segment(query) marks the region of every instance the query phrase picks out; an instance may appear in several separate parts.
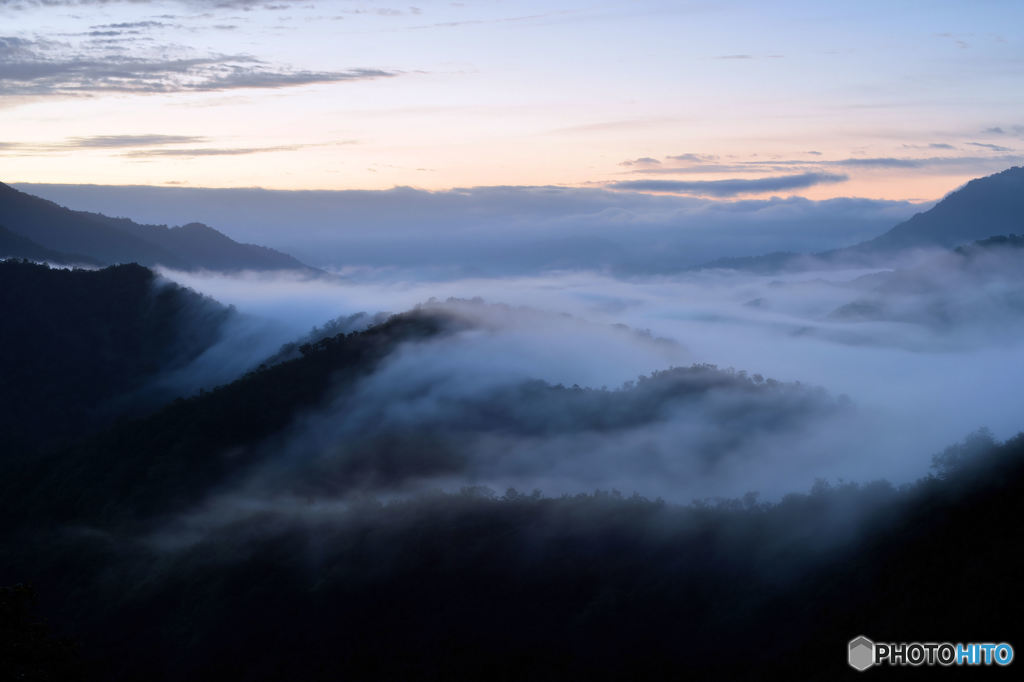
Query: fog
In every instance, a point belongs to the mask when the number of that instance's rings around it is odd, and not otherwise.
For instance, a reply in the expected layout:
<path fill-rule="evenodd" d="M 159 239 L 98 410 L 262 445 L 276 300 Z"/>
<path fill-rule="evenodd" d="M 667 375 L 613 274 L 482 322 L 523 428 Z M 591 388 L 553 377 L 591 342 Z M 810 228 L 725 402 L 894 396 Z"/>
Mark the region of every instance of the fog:
<path fill-rule="evenodd" d="M 995 445 L 1021 431 L 1019 388 L 1024 377 L 1024 240 L 1008 239 L 984 246 L 905 253 L 885 267 L 847 267 L 807 257 L 796 270 L 767 275 L 719 268 L 640 276 L 605 267 L 469 277 L 417 267 L 350 267 L 323 275 L 158 271 L 161 276 L 234 308 L 215 307 L 223 319 L 214 337 L 200 315 L 178 315 L 181 338 L 215 338 L 198 357 L 155 380 L 164 398 L 206 391 L 57 450 L 21 456 L 0 485 L 0 510 L 17 531 L 1 537 L 0 570 L 36 579 L 54 617 L 112 664 L 110 679 L 147 679 L 155 669 L 174 679 L 270 678 L 287 669 L 310 679 L 339 679 L 366 660 L 392 661 L 395 641 L 404 648 L 394 679 L 469 650 L 480 653 L 484 672 L 516 650 L 529 660 L 595 661 L 592 651 L 628 652 L 611 678 L 636 677 L 637 664 L 669 654 L 691 666 L 679 640 L 747 664 L 767 650 L 777 660 L 798 660 L 804 642 L 831 653 L 865 612 L 882 614 L 862 630 L 882 633 L 894 594 L 942 593 L 961 575 L 1004 571 L 985 586 L 995 604 L 1019 576 L 1019 567 L 989 553 L 1011 529 L 1022 440 Z M 946 616 L 952 632 L 969 608 L 921 613 L 918 598 L 905 607 L 927 624 Z M 948 548 L 949 571 L 935 571 L 936 548 Z M 780 630 L 779 605 L 802 604 Z"/>
<path fill-rule="evenodd" d="M 401 312 L 427 302 L 424 309 L 463 320 L 466 325 L 443 337 L 404 345 L 358 384 L 339 392 L 329 404 L 305 414 L 270 445 L 263 464 L 228 494 L 287 500 L 296 495 L 313 500 L 368 494 L 388 497 L 473 485 L 561 494 L 613 488 L 678 502 L 757 491 L 769 499 L 810 487 L 816 479 L 906 482 L 927 474 L 931 456 L 983 425 L 1002 440 L 1020 431 L 1018 388 L 1024 375 L 1020 250 L 971 253 L 918 252 L 903 269 L 811 270 L 776 276 L 711 269 L 668 277 L 622 277 L 574 270 L 534 276 L 423 281 L 393 278 L 395 271 L 366 271 L 337 279 L 163 272 L 167 276 L 276 326 L 275 343 L 298 337 L 330 319 L 362 312 Z M 727 370 L 725 384 L 695 387 L 690 376 L 650 403 L 652 380 L 633 385 L 639 376 L 706 362 Z M 744 373 L 783 382 L 782 387 L 748 381 Z M 266 349 L 239 338 L 253 358 Z M 218 351 L 233 354 L 230 337 Z"/>
<path fill-rule="evenodd" d="M 537 274 L 552 269 L 595 269 L 630 275 L 671 273 L 718 258 L 757 255 L 773 251 L 820 251 L 850 245 L 878 235 L 929 204 L 850 198 L 813 201 L 797 197 L 722 201 L 692 197 L 568 187 L 472 187 L 433 192 L 406 187 L 377 191 L 288 191 L 18 184 L 17 188 L 65 205 L 154 224 L 181 225 L 199 220 L 237 240 L 278 248 L 315 267 L 349 270 L 396 268 L 434 279 Z"/>

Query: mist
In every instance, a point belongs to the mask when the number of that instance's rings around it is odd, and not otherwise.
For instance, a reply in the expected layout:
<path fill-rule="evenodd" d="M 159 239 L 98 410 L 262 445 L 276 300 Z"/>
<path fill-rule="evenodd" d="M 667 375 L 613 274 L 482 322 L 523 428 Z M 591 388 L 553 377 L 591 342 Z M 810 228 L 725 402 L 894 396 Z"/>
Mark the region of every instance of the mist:
<path fill-rule="evenodd" d="M 199 220 L 240 241 L 262 244 L 288 252 L 309 265 L 352 273 L 384 269 L 399 277 L 441 279 L 531 275 L 555 269 L 597 269 L 627 275 L 666 274 L 722 257 L 754 256 L 773 251 L 815 252 L 853 244 L 873 237 L 931 204 L 851 198 L 813 201 L 797 197 L 722 201 L 691 197 L 566 187 L 472 187 L 433 192 L 406 187 L 375 191 L 290 191 L 18 184 L 19 188 L 59 203 L 154 224 L 181 225 Z"/>
<path fill-rule="evenodd" d="M 246 274 L 237 277 L 165 271 L 165 275 L 278 327 L 276 339 L 299 338 L 317 324 L 358 313 L 420 309 L 462 320 L 459 330 L 438 338 L 403 344 L 367 377 L 301 417 L 268 444 L 261 466 L 245 475 L 227 495 L 264 499 L 327 499 L 377 495 L 389 499 L 435 490 L 456 491 L 465 486 L 542 491 L 554 495 L 613 489 L 684 503 L 709 497 L 734 498 L 755 490 L 767 500 L 810 487 L 817 479 L 905 483 L 926 474 L 933 454 L 983 425 L 1001 440 L 1020 430 L 1016 391 L 1024 374 L 1024 349 L 1017 341 L 1022 322 L 1020 252 L 1012 249 L 972 254 L 925 250 L 905 259 L 902 269 L 808 269 L 797 274 L 761 275 L 728 270 L 706 270 L 671 276 L 627 277 L 584 271 L 551 272 L 540 276 L 436 280 L 392 279 L 393 271 L 370 271 L 332 279 Z M 643 403 L 642 378 L 667 369 L 710 364 L 729 379 L 711 389 L 687 386 L 685 401 L 667 394 L 642 416 L 616 421 L 616 415 Z"/>

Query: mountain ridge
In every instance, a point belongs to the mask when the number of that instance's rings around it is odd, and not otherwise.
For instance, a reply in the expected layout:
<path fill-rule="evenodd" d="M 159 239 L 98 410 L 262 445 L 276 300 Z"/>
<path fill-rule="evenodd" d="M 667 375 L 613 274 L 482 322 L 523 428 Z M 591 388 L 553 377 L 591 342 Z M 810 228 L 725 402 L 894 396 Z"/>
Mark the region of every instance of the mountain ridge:
<path fill-rule="evenodd" d="M 318 272 L 288 254 L 258 245 L 237 242 L 211 227 L 197 223 L 176 227 L 139 224 L 127 218 L 118 218 L 71 209 L 0 183 L 0 223 L 10 232 L 46 250 L 66 255 L 79 254 L 94 264 L 113 264 L 134 262 L 148 267 L 159 266 L 183 270 L 295 270 Z M 25 253 L 0 254 L 23 257 Z"/>
<path fill-rule="evenodd" d="M 3 312 L 3 333 L 0 337 L 0 375 L 4 378 L 0 396 L 0 426 L 9 454 L 23 448 L 29 451 L 97 429 L 126 412 L 134 412 L 160 406 L 147 397 L 134 394 L 163 372 L 186 365 L 219 339 L 226 323 L 236 315 L 234 310 L 196 292 L 163 279 L 149 269 L 137 264 L 124 264 L 98 269 L 53 268 L 25 260 L 9 259 L 0 262 L 0 308 Z M 134 397 L 124 405 L 116 402 L 130 394 Z"/>
<path fill-rule="evenodd" d="M 893 257 L 914 249 L 929 248 L 951 249 L 993 237 L 1024 232 L 1024 167 L 1014 166 L 1001 172 L 975 179 L 952 191 L 927 211 L 920 212 L 875 238 L 846 247 L 814 253 L 780 252 L 755 256 L 715 259 L 693 269 L 727 268 L 761 272 L 772 272 L 791 267 L 800 267 L 806 263 L 861 265 L 882 257 Z"/>
<path fill-rule="evenodd" d="M 36 261 L 50 262 L 65 265 L 81 264 L 86 265 L 98 265 L 99 263 L 88 257 L 65 253 L 44 247 L 27 238 L 0 225 L 0 259 L 6 258 L 25 259 Z"/>

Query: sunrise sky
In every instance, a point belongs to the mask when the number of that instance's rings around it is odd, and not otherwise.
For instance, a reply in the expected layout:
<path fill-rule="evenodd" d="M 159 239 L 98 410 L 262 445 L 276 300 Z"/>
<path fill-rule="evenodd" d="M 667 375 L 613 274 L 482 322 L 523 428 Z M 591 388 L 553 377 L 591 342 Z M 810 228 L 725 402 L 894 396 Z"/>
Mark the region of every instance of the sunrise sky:
<path fill-rule="evenodd" d="M 1014 0 L 808 2 L 793 0 L 591 2 L 586 0 L 426 2 L 190 0 L 159 2 L 0 0 L 0 181 L 9 182 L 297 189 L 384 189 L 403 185 L 432 190 L 495 185 L 554 185 L 731 198 L 798 195 L 814 199 L 853 196 L 921 201 L 937 198 L 963 181 L 1021 163 L 1024 142 L 1024 3 Z"/>

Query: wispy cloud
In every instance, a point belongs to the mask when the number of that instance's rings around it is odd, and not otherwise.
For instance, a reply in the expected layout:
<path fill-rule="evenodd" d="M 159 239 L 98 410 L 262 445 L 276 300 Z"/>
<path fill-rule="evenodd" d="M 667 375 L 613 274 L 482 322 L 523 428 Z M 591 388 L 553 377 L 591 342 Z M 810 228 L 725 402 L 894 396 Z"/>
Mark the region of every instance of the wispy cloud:
<path fill-rule="evenodd" d="M 1007 147 L 993 144 L 985 143 L 973 142 L 969 142 L 965 144 L 972 146 L 987 149 L 994 151 L 1001 152 L 1006 152 L 1013 151 L 1012 149 Z"/>
<path fill-rule="evenodd" d="M 678 119 L 670 117 L 652 117 L 650 118 L 608 121 L 568 126 L 547 131 L 548 134 L 558 135 L 584 133 L 614 133 L 622 131 L 650 128 L 677 123 Z"/>
<path fill-rule="evenodd" d="M 623 161 L 618 164 L 621 166 L 658 166 L 662 163 L 655 158 L 649 157 L 642 157 L 634 159 Z"/>
<path fill-rule="evenodd" d="M 88 95 L 103 93 L 146 93 L 211 92 L 238 89 L 273 89 L 315 84 L 335 83 L 393 77 L 397 72 L 368 68 L 334 71 L 292 70 L 275 66 L 249 55 L 216 55 L 172 59 L 119 55 L 111 56 L 71 50 L 67 45 L 47 40 L 31 40 L 15 37 L 0 37 L 0 90 L 5 96 Z"/>
<path fill-rule="evenodd" d="M 165 28 L 173 25 L 161 21 L 145 20 L 146 21 L 123 22 L 94 25 L 89 28 L 94 30 L 129 30 L 155 28 Z"/>
<path fill-rule="evenodd" d="M 803 173 L 789 175 L 750 179 L 734 179 L 703 181 L 640 180 L 617 182 L 609 185 L 611 189 L 660 192 L 723 197 L 807 188 L 816 185 L 842 182 L 848 179 L 847 175 L 824 173 Z"/>
<path fill-rule="evenodd" d="M 94 150 L 124 150 L 118 156 L 137 159 L 168 157 L 190 158 L 212 156 L 237 156 L 264 153 L 293 151 L 311 147 L 348 144 L 355 144 L 351 139 L 326 143 L 305 143 L 256 147 L 230 146 L 209 147 L 205 146 L 193 146 L 209 143 L 211 139 L 201 136 L 170 135 L 160 134 L 145 134 L 141 135 L 118 135 L 69 138 L 59 142 L 41 143 L 30 143 L 0 142 L 0 156 L 17 157 Z M 185 147 L 179 145 L 193 145 Z"/>
<path fill-rule="evenodd" d="M 149 146 L 157 146 L 188 143 L 197 143 L 207 141 L 205 137 L 175 135 L 148 134 L 146 135 L 115 135 L 71 138 L 59 146 L 66 148 L 115 148 Z"/>
<path fill-rule="evenodd" d="M 1014 154 L 982 156 L 880 157 L 856 157 L 836 159 L 815 158 L 809 159 L 757 159 L 739 160 L 722 163 L 714 161 L 717 157 L 713 155 L 683 154 L 664 158 L 683 162 L 678 165 L 636 166 L 625 172 L 641 175 L 688 175 L 706 173 L 775 173 L 802 170 L 811 173 L 826 170 L 848 168 L 879 169 L 954 169 L 972 172 L 990 172 L 994 164 L 1019 165 L 1024 157 Z M 974 143 L 980 147 L 996 151 L 1013 152 L 1010 148 Z M 953 146 L 937 143 L 926 148 L 944 148 Z"/>
<path fill-rule="evenodd" d="M 860 158 L 850 158 L 831 161 L 822 161 L 820 165 L 831 165 L 847 167 L 904 168 L 962 168 L 983 165 L 989 166 L 994 162 L 1010 165 L 1020 163 L 1021 157 L 1013 155 L 983 157 L 973 156 L 956 156 L 913 158 L 895 157 Z M 1013 151 L 1007 148 L 998 148 L 999 151 Z"/>
<path fill-rule="evenodd" d="M 181 144 L 197 144 L 207 142 L 207 137 L 176 135 L 154 134 L 143 134 L 141 135 L 111 135 L 84 137 L 73 137 L 57 142 L 14 142 L 0 143 L 0 152 L 7 156 L 20 155 L 33 155 L 95 149 L 117 149 L 147 147 L 156 147 Z"/>
<path fill-rule="evenodd" d="M 669 160 L 683 162 L 701 163 L 716 160 L 718 155 L 690 153 L 683 153 L 685 154 L 669 155 L 664 158 Z"/>
<path fill-rule="evenodd" d="M 249 11 L 254 9 L 277 10 L 286 9 L 291 6 L 303 4 L 309 4 L 308 0 L 274 0 L 270 3 L 266 0 L 177 0 L 180 4 L 213 9 L 224 9 Z M 25 10 L 35 8 L 68 7 L 83 7 L 105 5 L 128 4 L 147 4 L 152 0 L 0 0 L 0 8 L 15 10 Z"/>
<path fill-rule="evenodd" d="M 948 143 L 909 144 L 904 143 L 901 147 L 905 149 L 928 150 L 954 150 L 957 148 L 953 145 Z"/>
<path fill-rule="evenodd" d="M 739 173 L 792 171 L 792 164 L 771 164 L 740 162 L 726 164 L 714 163 L 698 163 L 681 166 L 666 166 L 642 167 L 628 171 L 629 174 L 646 175 L 681 175 L 711 173 Z M 814 162 L 808 162 L 807 166 L 813 166 Z"/>
<path fill-rule="evenodd" d="M 1007 125 L 990 127 L 980 131 L 984 134 L 989 135 L 1009 135 L 1024 136 L 1024 125 L 1020 124 L 1005 126 Z"/>
<path fill-rule="evenodd" d="M 273 152 L 294 151 L 305 148 L 323 145 L 315 144 L 296 144 L 294 145 L 285 145 L 258 147 L 170 148 L 162 148 L 140 149 L 122 154 L 122 156 L 133 158 L 176 157 L 232 156 L 247 155 Z"/>
<path fill-rule="evenodd" d="M 740 60 L 738 61 L 752 60 L 764 58 L 771 59 L 780 59 L 784 57 L 784 55 L 778 54 L 772 54 L 760 56 L 756 55 L 741 53 L 736 54 L 727 54 L 714 56 L 713 59 L 720 60 Z"/>
<path fill-rule="evenodd" d="M 874 167 L 897 168 L 916 168 L 929 160 L 925 159 L 903 158 L 892 157 L 875 157 L 871 158 L 850 158 L 823 162 L 828 164 L 852 167 Z"/>

